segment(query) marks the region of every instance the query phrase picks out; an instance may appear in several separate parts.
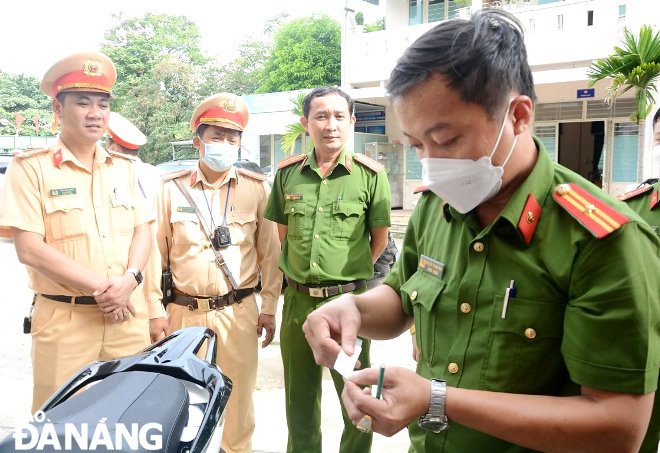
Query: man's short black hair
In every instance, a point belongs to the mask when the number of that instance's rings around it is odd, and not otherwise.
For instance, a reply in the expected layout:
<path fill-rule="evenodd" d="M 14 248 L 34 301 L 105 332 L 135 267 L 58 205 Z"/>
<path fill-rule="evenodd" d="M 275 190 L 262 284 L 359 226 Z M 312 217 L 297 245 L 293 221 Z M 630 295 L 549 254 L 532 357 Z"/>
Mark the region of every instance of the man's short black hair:
<path fill-rule="evenodd" d="M 656 112 L 653 118 L 653 126 L 654 128 L 656 124 L 660 119 L 660 107 Z"/>
<path fill-rule="evenodd" d="M 201 123 L 197 128 L 195 132 L 196 135 L 201 138 L 206 130 L 212 125 L 205 123 Z M 237 132 L 240 139 L 242 139 L 242 132 L 237 130 L 228 128 L 224 128 L 221 126 L 216 126 L 226 130 Z"/>
<path fill-rule="evenodd" d="M 328 95 L 338 95 L 343 97 L 347 102 L 350 115 L 354 115 L 355 102 L 350 96 L 338 87 L 328 86 L 316 88 L 309 92 L 305 97 L 302 104 L 303 112 L 305 118 L 308 118 L 311 106 L 311 103 L 314 98 L 327 96 Z"/>
<path fill-rule="evenodd" d="M 438 73 L 445 77 L 451 88 L 457 91 L 463 101 L 481 106 L 493 117 L 498 116 L 512 90 L 528 96 L 535 102 L 536 98 L 531 70 L 528 63 L 522 24 L 513 15 L 498 9 L 484 9 L 474 13 L 469 20 L 460 19 L 447 21 L 439 24 L 417 39 L 401 56 L 392 72 L 386 88 L 390 95 L 394 98 L 404 95 L 413 87 L 426 80 L 431 73 Z"/>

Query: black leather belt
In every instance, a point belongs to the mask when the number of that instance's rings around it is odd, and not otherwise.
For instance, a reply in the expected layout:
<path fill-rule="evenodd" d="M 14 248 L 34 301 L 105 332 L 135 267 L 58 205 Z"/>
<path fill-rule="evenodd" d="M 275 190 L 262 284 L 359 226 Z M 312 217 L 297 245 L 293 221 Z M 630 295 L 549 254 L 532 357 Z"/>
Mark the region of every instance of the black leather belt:
<path fill-rule="evenodd" d="M 179 305 L 186 306 L 191 310 L 200 310 L 207 311 L 221 309 L 232 304 L 237 303 L 254 292 L 256 288 L 246 288 L 242 289 L 239 289 L 222 296 L 208 297 L 194 297 L 177 293 L 175 293 L 173 303 Z"/>
<path fill-rule="evenodd" d="M 72 299 L 76 305 L 96 305 L 97 303 L 94 297 L 90 296 L 76 296 L 56 295 L 52 295 L 40 294 L 45 298 L 56 301 L 61 302 L 68 303 L 72 303 Z"/>
<path fill-rule="evenodd" d="M 366 286 L 366 280 L 357 280 L 343 284 L 329 286 L 313 287 L 306 286 L 295 281 L 288 277 L 287 278 L 287 282 L 289 286 L 300 292 L 310 295 L 311 297 L 324 298 L 331 297 L 337 295 L 354 291 L 362 288 Z"/>

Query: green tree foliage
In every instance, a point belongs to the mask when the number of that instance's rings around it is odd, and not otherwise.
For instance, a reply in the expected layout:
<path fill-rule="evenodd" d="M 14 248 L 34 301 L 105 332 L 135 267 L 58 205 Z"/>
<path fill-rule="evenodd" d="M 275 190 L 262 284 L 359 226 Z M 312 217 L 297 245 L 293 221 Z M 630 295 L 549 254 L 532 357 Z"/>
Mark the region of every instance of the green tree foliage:
<path fill-rule="evenodd" d="M 302 149 L 307 150 L 311 150 L 314 146 L 312 138 L 307 136 L 304 128 L 300 121 L 297 121 L 286 126 L 286 130 L 282 137 L 282 141 L 281 148 L 284 153 L 288 155 L 293 153 L 299 138 L 302 145 Z M 298 117 L 304 117 L 303 107 L 302 105 L 306 94 L 300 92 L 297 96 L 291 99 L 293 105 L 291 112 Z"/>
<path fill-rule="evenodd" d="M 309 17 L 297 19 L 279 27 L 275 33 L 273 50 L 263 68 L 263 82 L 257 91 L 262 93 L 285 91 L 308 88 L 324 85 L 336 85 L 340 84 L 341 64 L 341 38 L 340 25 L 333 19 L 326 15 L 316 15 Z"/>
<path fill-rule="evenodd" d="M 20 113 L 25 119 L 19 130 L 19 135 L 50 135 L 49 126 L 52 116 L 50 99 L 40 90 L 38 79 L 23 74 L 13 75 L 0 71 L 0 118 L 8 120 L 11 124 L 15 124 L 15 113 Z M 14 135 L 15 131 L 13 126 L 0 126 L 0 135 Z M 40 126 L 38 134 L 34 124 L 36 114 Z"/>
<path fill-rule="evenodd" d="M 212 66 L 205 71 L 205 88 L 207 93 L 224 92 L 229 92 L 239 95 L 247 95 L 255 93 L 262 83 L 262 72 L 265 61 L 270 54 L 270 45 L 261 38 L 252 37 L 245 40 L 239 44 L 238 55 L 233 61 L 221 66 Z"/>
<path fill-rule="evenodd" d="M 655 101 L 653 95 L 657 91 L 655 83 L 660 75 L 660 32 L 654 32 L 651 26 L 642 26 L 637 37 L 628 28 L 624 28 L 624 38 L 621 46 L 615 47 L 611 56 L 593 62 L 587 74 L 591 81 L 591 87 L 598 81 L 607 78 L 612 78 L 612 83 L 608 89 L 607 101 L 612 101 L 619 95 L 634 88 L 639 110 L 630 118 L 636 121 L 644 120 L 650 112 Z"/>
<path fill-rule="evenodd" d="M 119 99 L 130 93 L 133 85 L 142 77 L 148 76 L 150 71 L 160 62 L 166 58 L 175 59 L 187 64 L 202 66 L 208 61 L 201 50 L 200 45 L 201 34 L 196 24 L 182 16 L 160 15 L 148 14 L 142 18 L 136 18 L 125 20 L 119 15 L 114 16 L 118 23 L 105 33 L 101 50 L 109 56 L 117 66 L 118 77 L 114 92 Z"/>

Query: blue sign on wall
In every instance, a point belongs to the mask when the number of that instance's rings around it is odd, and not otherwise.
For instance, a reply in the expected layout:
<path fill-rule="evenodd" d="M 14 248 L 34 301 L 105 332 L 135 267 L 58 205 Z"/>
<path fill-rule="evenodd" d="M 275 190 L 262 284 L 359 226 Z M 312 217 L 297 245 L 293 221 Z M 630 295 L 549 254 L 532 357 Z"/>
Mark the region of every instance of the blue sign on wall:
<path fill-rule="evenodd" d="M 591 98 L 595 97 L 595 91 L 594 87 L 589 89 L 581 89 L 577 90 L 577 98 Z"/>

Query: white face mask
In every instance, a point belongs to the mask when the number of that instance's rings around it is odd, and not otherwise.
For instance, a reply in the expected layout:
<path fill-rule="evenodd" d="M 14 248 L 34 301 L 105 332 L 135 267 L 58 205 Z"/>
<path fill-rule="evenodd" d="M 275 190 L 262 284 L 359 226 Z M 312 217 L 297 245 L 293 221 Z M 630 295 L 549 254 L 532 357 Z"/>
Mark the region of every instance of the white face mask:
<path fill-rule="evenodd" d="M 226 142 L 215 142 L 207 144 L 202 141 L 204 145 L 204 156 L 202 160 L 213 170 L 219 172 L 227 170 L 238 158 L 240 145 L 237 145 Z"/>
<path fill-rule="evenodd" d="M 495 195 L 501 187 L 504 168 L 510 157 L 517 142 L 517 135 L 502 166 L 494 166 L 491 159 L 500 142 L 509 112 L 509 107 L 503 121 L 496 141 L 490 154 L 477 160 L 467 159 L 437 158 L 421 158 L 423 184 L 433 192 L 462 214 L 469 212 L 482 203 Z"/>

